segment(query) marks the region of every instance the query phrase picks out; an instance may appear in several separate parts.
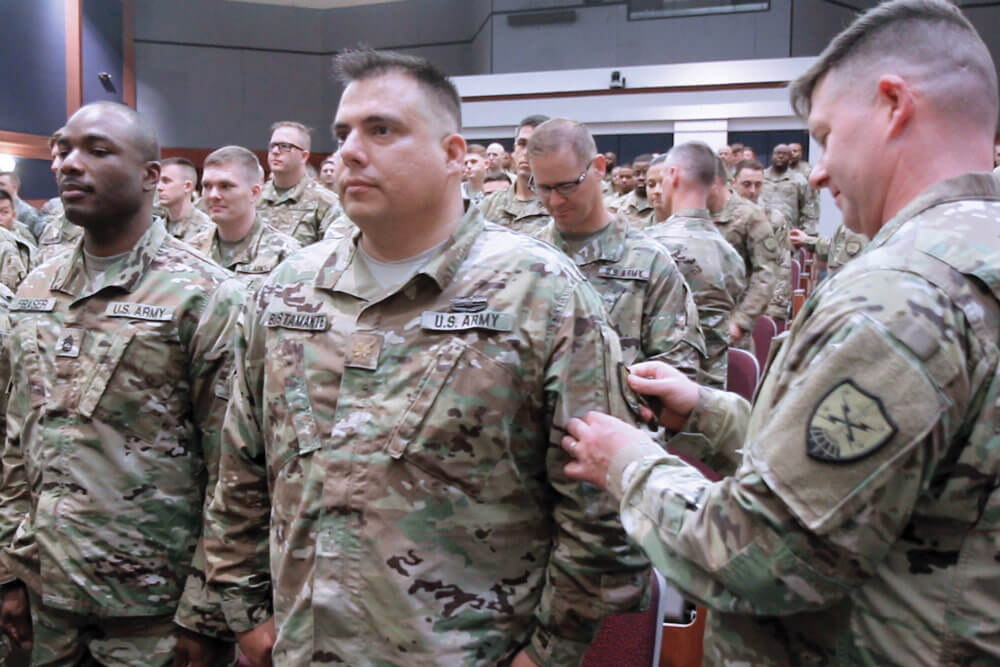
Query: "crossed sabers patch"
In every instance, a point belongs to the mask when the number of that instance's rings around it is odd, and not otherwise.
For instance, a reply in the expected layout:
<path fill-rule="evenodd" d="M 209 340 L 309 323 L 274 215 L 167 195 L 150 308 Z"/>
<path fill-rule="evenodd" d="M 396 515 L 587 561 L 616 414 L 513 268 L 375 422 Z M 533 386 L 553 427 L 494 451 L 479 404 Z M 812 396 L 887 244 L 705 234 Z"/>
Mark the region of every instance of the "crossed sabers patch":
<path fill-rule="evenodd" d="M 813 411 L 807 427 L 807 454 L 817 460 L 831 462 L 846 462 L 858 460 L 873 453 L 888 442 L 897 433 L 897 427 L 886 413 L 882 400 L 861 389 L 852 380 L 843 380 L 832 388 L 821 400 Z"/>

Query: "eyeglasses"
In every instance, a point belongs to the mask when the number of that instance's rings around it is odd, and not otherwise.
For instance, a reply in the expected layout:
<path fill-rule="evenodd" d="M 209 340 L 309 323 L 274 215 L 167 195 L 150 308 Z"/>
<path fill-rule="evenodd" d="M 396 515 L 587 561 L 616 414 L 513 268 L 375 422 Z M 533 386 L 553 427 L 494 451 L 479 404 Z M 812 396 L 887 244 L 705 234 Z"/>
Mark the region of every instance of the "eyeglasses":
<path fill-rule="evenodd" d="M 529 179 L 528 187 L 531 191 L 542 198 L 548 198 L 554 191 L 563 196 L 568 196 L 575 193 L 585 179 L 594 160 L 592 159 L 587 165 L 581 174 L 575 180 L 549 185 L 535 183 L 533 174 Z"/>
<path fill-rule="evenodd" d="M 284 155 L 294 149 L 301 151 L 304 151 L 304 149 L 296 145 L 285 142 L 273 142 L 268 145 L 268 152 L 277 152 Z"/>

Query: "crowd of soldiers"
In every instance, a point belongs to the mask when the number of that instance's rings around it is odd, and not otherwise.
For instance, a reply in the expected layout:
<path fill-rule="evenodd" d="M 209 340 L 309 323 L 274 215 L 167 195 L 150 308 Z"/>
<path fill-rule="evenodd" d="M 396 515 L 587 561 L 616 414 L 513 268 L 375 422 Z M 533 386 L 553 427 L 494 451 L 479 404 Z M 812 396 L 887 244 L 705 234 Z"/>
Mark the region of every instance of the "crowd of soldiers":
<path fill-rule="evenodd" d="M 32 665 L 559 665 L 579 665 L 602 619 L 647 605 L 653 566 L 687 597 L 709 608 L 704 660 L 712 664 L 994 664 L 1000 662 L 997 627 L 1000 545 L 1000 183 L 991 172 L 999 103 L 993 59 L 969 21 L 947 0 L 891 0 L 859 16 L 790 87 L 792 105 L 825 152 L 812 168 L 797 144 L 775 146 L 766 169 L 748 148 L 688 142 L 619 165 L 577 120 L 533 115 L 515 128 L 513 150 L 466 143 L 455 86 L 426 59 L 368 50 L 346 51 L 334 59 L 344 89 L 332 127 L 339 148 L 310 176 L 310 130 L 297 122 L 274 123 L 267 148 L 268 177 L 252 150 L 222 146 L 197 166 L 182 158 L 161 159 L 156 130 L 134 109 L 104 101 L 82 107 L 51 137 L 52 167 L 61 194 L 38 211 L 20 199 L 17 174 L 0 173 L 0 319 L 4 441 L 0 463 L 0 620 L 11 662 L 27 650 Z M 785 324 L 753 403 L 726 391 L 728 348 L 751 347 L 754 323 L 767 315 Z M 828 260 L 829 274 L 791 319 L 791 256 L 801 246 Z M 818 188 L 829 187 L 844 220 L 831 238 L 817 236 Z M 689 463 L 693 457 L 722 475 L 711 482 Z"/>

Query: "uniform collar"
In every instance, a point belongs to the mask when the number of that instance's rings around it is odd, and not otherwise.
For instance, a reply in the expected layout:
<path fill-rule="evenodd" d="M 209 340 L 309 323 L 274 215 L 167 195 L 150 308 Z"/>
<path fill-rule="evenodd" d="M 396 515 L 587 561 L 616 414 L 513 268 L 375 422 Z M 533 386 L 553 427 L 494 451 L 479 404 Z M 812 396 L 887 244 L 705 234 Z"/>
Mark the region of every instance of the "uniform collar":
<path fill-rule="evenodd" d="M 233 250 L 233 254 L 228 265 L 245 264 L 251 262 L 264 232 L 264 224 L 259 215 L 255 215 L 254 223 L 246 236 L 237 243 Z M 222 259 L 221 252 L 221 239 L 217 228 L 213 231 L 212 254 L 214 261 L 221 263 Z"/>
<path fill-rule="evenodd" d="M 517 219 L 524 217 L 543 215 L 547 216 L 548 212 L 545 208 L 540 199 L 536 198 L 528 200 L 517 200 L 515 190 L 516 185 L 512 184 L 509 188 L 505 189 L 500 204 L 500 209 Z"/>
<path fill-rule="evenodd" d="M 307 187 L 311 184 L 312 180 L 307 173 L 297 184 L 283 194 L 279 196 L 273 180 L 266 183 L 261 194 L 261 200 L 269 204 L 279 204 L 288 201 L 295 203 L 299 201 Z"/>
<path fill-rule="evenodd" d="M 484 228 L 484 223 L 478 209 L 472 207 L 464 216 L 450 237 L 436 254 L 418 271 L 416 275 L 425 275 L 436 283 L 439 289 L 443 291 L 448 287 L 468 255 L 472 244 Z M 356 227 L 352 234 L 338 243 L 334 251 L 323 264 L 317 273 L 314 283 L 317 288 L 338 292 L 343 292 L 359 298 L 367 298 L 363 295 L 369 292 L 364 284 L 358 284 L 356 271 L 358 246 L 362 231 Z"/>
<path fill-rule="evenodd" d="M 614 263 L 619 262 L 626 252 L 626 238 L 628 231 L 628 222 L 623 216 L 616 216 L 598 236 L 569 256 L 577 266 L 582 266 L 595 262 L 607 262 Z M 565 239 L 552 220 L 539 237 L 568 254 L 567 244 Z"/>
<path fill-rule="evenodd" d="M 167 234 L 164 224 L 159 218 L 154 218 L 146 231 L 124 258 L 112 264 L 94 284 L 90 284 L 84 265 L 83 252 L 83 237 L 78 240 L 70 256 L 57 268 L 51 284 L 53 290 L 62 292 L 77 299 L 91 296 L 108 287 L 117 287 L 130 293 L 140 281 L 157 254 Z"/>

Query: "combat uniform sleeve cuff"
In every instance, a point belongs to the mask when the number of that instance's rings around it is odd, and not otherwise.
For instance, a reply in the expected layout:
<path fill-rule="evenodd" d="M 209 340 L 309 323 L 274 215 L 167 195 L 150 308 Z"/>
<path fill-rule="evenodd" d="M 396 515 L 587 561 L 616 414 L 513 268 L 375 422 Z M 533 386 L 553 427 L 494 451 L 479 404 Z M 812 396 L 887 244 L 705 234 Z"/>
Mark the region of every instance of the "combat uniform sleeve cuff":
<path fill-rule="evenodd" d="M 721 399 L 725 392 L 700 385 L 698 401 L 680 432 L 687 433 L 697 433 L 709 435 L 712 429 L 713 425 L 717 424 L 722 412 L 724 412 L 724 406 L 720 405 Z"/>
<path fill-rule="evenodd" d="M 531 637 L 530 643 L 524 648 L 539 667 L 574 667 L 580 664 L 589 644 L 557 637 L 542 628 L 536 628 Z"/>
<path fill-rule="evenodd" d="M 613 457 L 609 467 L 606 479 L 607 491 L 618 500 L 622 499 L 624 492 L 624 474 L 627 467 L 632 463 L 648 457 L 659 458 L 667 455 L 666 451 L 658 444 L 650 439 L 644 439 L 631 442 L 619 449 Z"/>
<path fill-rule="evenodd" d="M 270 600 L 270 590 L 266 599 L 252 600 L 233 591 L 223 591 L 221 606 L 227 623 L 232 632 L 238 635 L 252 630 L 268 620 L 272 615 Z"/>
<path fill-rule="evenodd" d="M 734 310 L 731 316 L 730 321 L 738 326 L 743 332 L 747 333 L 752 330 L 752 321 L 750 317 L 744 313 L 737 310 Z"/>
<path fill-rule="evenodd" d="M 221 600 L 218 595 L 206 587 L 202 578 L 193 574 L 188 576 L 184 592 L 180 600 L 174 619 L 175 624 L 199 634 L 225 640 L 234 640 L 233 634 L 222 611 Z"/>

